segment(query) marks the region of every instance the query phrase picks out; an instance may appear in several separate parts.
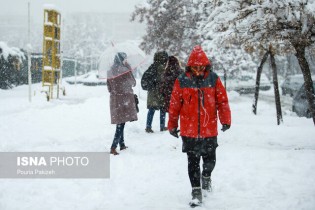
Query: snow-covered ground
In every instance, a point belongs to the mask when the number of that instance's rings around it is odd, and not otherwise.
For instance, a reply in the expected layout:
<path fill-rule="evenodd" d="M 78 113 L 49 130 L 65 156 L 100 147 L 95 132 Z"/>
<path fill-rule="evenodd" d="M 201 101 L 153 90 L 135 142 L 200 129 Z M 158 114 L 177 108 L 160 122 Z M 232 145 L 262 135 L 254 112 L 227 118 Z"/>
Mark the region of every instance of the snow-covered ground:
<path fill-rule="evenodd" d="M 231 210 L 315 210 L 315 131 L 312 120 L 298 117 L 290 111 L 287 104 L 284 109 L 284 123 L 279 126 L 276 125 L 275 106 L 270 99 L 272 94 L 271 90 L 260 95 L 261 99 L 258 103 L 258 116 L 253 115 L 251 111 L 253 97 L 239 95 L 234 92 L 229 92 L 230 105 L 232 110 L 232 128 L 225 133 L 219 132 L 216 167 L 212 175 L 213 191 L 208 197 L 204 198 L 204 204 L 200 209 Z M 146 106 L 146 93 L 138 86 L 134 89 L 140 99 L 139 121 L 126 124 L 125 133 L 126 145 L 130 147 L 118 156 L 111 156 L 110 179 L 0 179 L 0 210 L 30 209 L 35 210 L 49 209 L 110 210 L 122 209 L 141 210 L 171 210 L 190 209 L 188 205 L 191 190 L 187 172 L 187 159 L 185 154 L 181 152 L 181 140 L 173 137 L 166 132 L 159 132 L 158 121 L 159 113 L 155 116 L 153 126 L 154 134 L 148 134 L 144 131 L 147 111 Z M 65 83 L 67 96 L 63 96 L 58 100 L 47 102 L 39 84 L 32 86 L 35 93 L 32 103 L 28 103 L 27 86 L 22 86 L 9 90 L 0 90 L 0 151 L 91 151 L 109 151 L 115 131 L 115 125 L 110 125 L 109 106 L 109 96 L 106 86 L 96 86 L 70 85 Z"/>

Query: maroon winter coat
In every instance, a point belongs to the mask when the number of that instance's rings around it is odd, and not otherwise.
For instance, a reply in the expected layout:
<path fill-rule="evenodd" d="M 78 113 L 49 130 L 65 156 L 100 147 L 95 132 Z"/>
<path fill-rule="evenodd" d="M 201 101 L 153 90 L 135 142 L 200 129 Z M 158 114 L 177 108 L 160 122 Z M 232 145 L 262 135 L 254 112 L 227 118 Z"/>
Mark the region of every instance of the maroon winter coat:
<path fill-rule="evenodd" d="M 110 93 L 110 104 L 111 124 L 119 124 L 124 123 L 130 121 L 137 121 L 137 112 L 136 108 L 135 99 L 132 87 L 136 85 L 136 81 L 131 72 L 128 72 L 121 75 L 107 80 L 107 86 Z M 127 67 L 121 66 L 118 68 L 125 68 Z"/>

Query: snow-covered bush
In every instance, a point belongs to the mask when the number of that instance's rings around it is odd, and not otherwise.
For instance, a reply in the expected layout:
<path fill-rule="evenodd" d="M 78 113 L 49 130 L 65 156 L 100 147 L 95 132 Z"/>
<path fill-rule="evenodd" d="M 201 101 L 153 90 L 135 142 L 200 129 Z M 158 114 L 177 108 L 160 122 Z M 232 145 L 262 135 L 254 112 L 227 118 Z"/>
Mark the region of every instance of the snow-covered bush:
<path fill-rule="evenodd" d="M 22 68 L 23 62 L 26 58 L 24 52 L 19 49 L 14 47 L 10 47 L 4 42 L 0 42 L 0 89 L 6 89 L 11 88 L 15 85 L 17 85 L 21 83 L 21 76 L 22 78 L 21 70 Z"/>

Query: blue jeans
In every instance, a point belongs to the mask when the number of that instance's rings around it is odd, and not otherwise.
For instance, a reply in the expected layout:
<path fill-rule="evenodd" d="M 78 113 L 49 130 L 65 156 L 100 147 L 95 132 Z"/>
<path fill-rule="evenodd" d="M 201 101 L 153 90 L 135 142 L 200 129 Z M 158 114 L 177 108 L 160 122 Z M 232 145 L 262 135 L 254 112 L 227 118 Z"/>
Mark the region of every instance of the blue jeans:
<path fill-rule="evenodd" d="M 125 146 L 124 141 L 124 131 L 125 123 L 121 123 L 123 124 L 117 124 L 116 126 L 116 130 L 113 142 L 111 148 L 116 148 L 119 143 L 120 147 L 120 148 L 124 146 Z"/>
<path fill-rule="evenodd" d="M 153 118 L 155 111 L 156 110 L 152 108 L 151 107 L 148 111 L 147 117 L 146 128 L 152 128 L 152 124 Z M 166 112 L 165 112 L 161 110 L 160 111 L 160 129 L 163 129 L 165 126 L 165 120 Z"/>

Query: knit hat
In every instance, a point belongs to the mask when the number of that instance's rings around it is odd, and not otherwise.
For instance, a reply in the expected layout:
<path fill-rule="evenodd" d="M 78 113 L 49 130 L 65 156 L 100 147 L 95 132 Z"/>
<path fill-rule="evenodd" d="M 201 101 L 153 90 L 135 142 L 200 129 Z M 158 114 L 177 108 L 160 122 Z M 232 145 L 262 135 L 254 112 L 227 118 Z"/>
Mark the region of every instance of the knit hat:
<path fill-rule="evenodd" d="M 201 47 L 202 46 L 196 45 L 193 49 L 188 60 L 187 65 L 188 66 L 204 66 L 211 65 L 211 63 L 208 58 L 207 56 Z"/>

